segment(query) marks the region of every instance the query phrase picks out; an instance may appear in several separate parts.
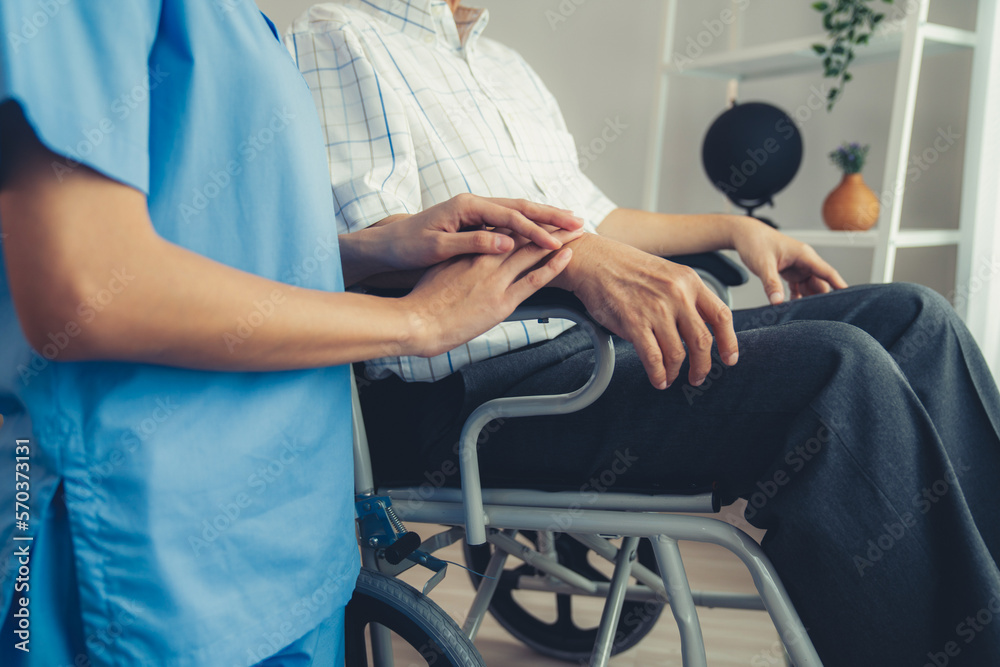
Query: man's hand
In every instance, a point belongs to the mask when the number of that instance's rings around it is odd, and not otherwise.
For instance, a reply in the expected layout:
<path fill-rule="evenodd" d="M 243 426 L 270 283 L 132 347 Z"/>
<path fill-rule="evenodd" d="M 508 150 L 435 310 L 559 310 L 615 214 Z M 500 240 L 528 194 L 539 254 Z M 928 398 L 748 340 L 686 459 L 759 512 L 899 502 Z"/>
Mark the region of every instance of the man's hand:
<path fill-rule="evenodd" d="M 570 241 L 581 233 L 583 221 L 573 216 L 571 212 L 522 200 L 484 198 L 468 194 L 463 194 L 413 215 L 392 216 L 367 229 L 340 237 L 345 277 L 349 285 L 377 274 L 426 268 L 455 257 L 468 254 L 505 254 L 516 248 L 512 234 L 525 238 L 542 249 L 558 250 L 562 244 L 549 230 L 561 229 L 573 233 L 563 237 Z"/>
<path fill-rule="evenodd" d="M 784 288 L 782 280 L 788 281 L 791 299 L 829 292 L 833 289 L 845 289 L 848 285 L 836 270 L 819 256 L 812 247 L 789 237 L 757 221 L 747 218 L 734 228 L 732 243 L 746 267 L 760 278 L 770 302 L 775 305 L 784 301 Z"/>
<path fill-rule="evenodd" d="M 695 386 L 702 384 L 712 367 L 711 352 L 714 334 L 723 362 L 730 366 L 738 361 L 738 345 L 729 308 L 705 285 L 694 270 L 668 261 L 621 243 L 594 235 L 586 235 L 571 244 L 575 254 L 574 262 L 553 284 L 573 291 L 596 320 L 611 331 L 632 343 L 641 359 L 651 383 L 662 390 L 674 382 L 686 357 L 690 355 L 689 382 Z"/>
<path fill-rule="evenodd" d="M 572 251 L 569 247 L 556 251 L 521 241 L 517 249 L 500 255 L 468 254 L 441 263 L 428 270 L 412 291 L 397 301 L 406 306 L 413 327 L 418 333 L 414 342 L 418 355 L 429 357 L 444 353 L 484 332 L 506 319 L 522 301 L 554 279 L 570 262 Z M 561 230 L 554 233 L 559 244 L 576 238 L 577 233 Z M 392 355 L 406 352 L 401 349 L 390 351 Z"/>

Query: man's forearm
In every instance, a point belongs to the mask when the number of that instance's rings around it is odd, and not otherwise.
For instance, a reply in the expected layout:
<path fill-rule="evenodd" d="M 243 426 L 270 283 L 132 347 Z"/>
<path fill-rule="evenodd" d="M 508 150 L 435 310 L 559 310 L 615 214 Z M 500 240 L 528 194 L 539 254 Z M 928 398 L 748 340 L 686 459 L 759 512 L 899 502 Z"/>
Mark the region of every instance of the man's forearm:
<path fill-rule="evenodd" d="M 735 248 L 734 238 L 742 228 L 754 222 L 748 217 L 736 215 L 714 214 L 690 215 L 653 213 L 629 209 L 615 209 L 597 228 L 601 236 L 615 240 L 652 254 L 666 256 L 704 252 Z"/>

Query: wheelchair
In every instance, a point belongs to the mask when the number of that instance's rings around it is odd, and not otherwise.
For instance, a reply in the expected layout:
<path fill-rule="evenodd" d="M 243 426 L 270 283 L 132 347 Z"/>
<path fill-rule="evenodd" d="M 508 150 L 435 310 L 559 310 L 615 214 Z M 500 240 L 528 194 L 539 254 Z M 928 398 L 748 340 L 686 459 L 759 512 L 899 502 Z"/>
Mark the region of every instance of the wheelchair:
<path fill-rule="evenodd" d="M 590 405 L 605 391 L 612 377 L 615 351 L 609 334 L 587 316 L 583 305 L 565 291 L 543 290 L 520 306 L 507 321 L 570 319 L 589 335 L 597 355 L 592 375 L 583 386 L 568 394 L 496 398 L 477 407 L 465 422 L 458 447 L 461 488 L 376 488 L 356 387 L 354 393 L 356 501 L 364 587 L 348 608 L 348 665 L 368 665 L 369 654 L 376 667 L 393 665 L 390 634 L 402 636 L 429 665 L 485 665 L 473 643 L 487 611 L 517 639 L 544 655 L 579 664 L 604 667 L 611 657 L 634 646 L 652 630 L 663 609 L 669 606 L 679 630 L 684 667 L 704 667 L 708 663 L 696 606 L 768 611 L 788 658 L 795 667 L 818 667 L 822 664 L 775 570 L 758 544 L 740 529 L 711 515 L 720 511 L 720 499 L 714 491 L 692 495 L 647 495 L 607 492 L 596 497 L 577 492 L 481 488 L 477 446 L 482 431 L 496 419 L 573 413 Z M 425 593 L 443 577 L 446 565 L 432 554 L 462 540 L 476 593 L 461 629 L 430 599 L 393 577 L 418 564 L 434 572 Z M 757 594 L 738 594 L 691 590 L 678 544 L 679 540 L 715 544 L 735 554 L 750 572 Z M 728 287 L 746 283 L 746 271 L 717 252 L 669 259 L 694 267 L 710 287 L 729 303 Z M 556 595 L 556 619 L 553 623 L 533 616 L 513 595 L 518 590 L 544 591 Z M 598 627 L 579 627 L 571 617 L 570 596 L 600 597 L 606 600 Z M 424 541 L 403 526 L 403 520 L 448 527 Z M 391 609 L 370 603 L 372 581 L 383 589 L 382 597 L 407 602 Z M 610 579 L 590 563 L 594 556 L 614 567 Z M 505 568 L 511 558 L 521 562 L 515 569 Z"/>

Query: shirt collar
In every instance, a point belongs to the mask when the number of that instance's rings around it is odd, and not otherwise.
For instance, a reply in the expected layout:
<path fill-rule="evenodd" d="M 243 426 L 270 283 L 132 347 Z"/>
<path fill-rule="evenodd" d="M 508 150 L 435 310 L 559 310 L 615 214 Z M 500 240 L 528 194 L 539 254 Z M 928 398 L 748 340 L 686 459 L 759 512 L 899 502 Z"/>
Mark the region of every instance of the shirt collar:
<path fill-rule="evenodd" d="M 488 23 L 489 13 L 487 9 L 461 6 L 453 14 L 445 0 L 353 0 L 359 5 L 385 23 L 421 41 L 426 41 L 430 38 L 448 48 L 456 51 L 471 50 Z"/>

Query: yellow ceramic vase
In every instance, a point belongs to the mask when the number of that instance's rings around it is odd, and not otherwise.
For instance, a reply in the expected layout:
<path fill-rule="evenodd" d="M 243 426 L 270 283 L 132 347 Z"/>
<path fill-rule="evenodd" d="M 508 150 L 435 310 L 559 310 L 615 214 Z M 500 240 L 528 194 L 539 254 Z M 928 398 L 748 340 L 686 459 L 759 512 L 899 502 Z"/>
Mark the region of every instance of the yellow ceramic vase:
<path fill-rule="evenodd" d="M 865 183 L 860 173 L 845 174 L 840 184 L 829 194 L 824 203 L 822 211 L 824 221 L 829 228 L 836 231 L 862 231 L 870 229 L 878 221 L 880 210 L 878 197 Z"/>

